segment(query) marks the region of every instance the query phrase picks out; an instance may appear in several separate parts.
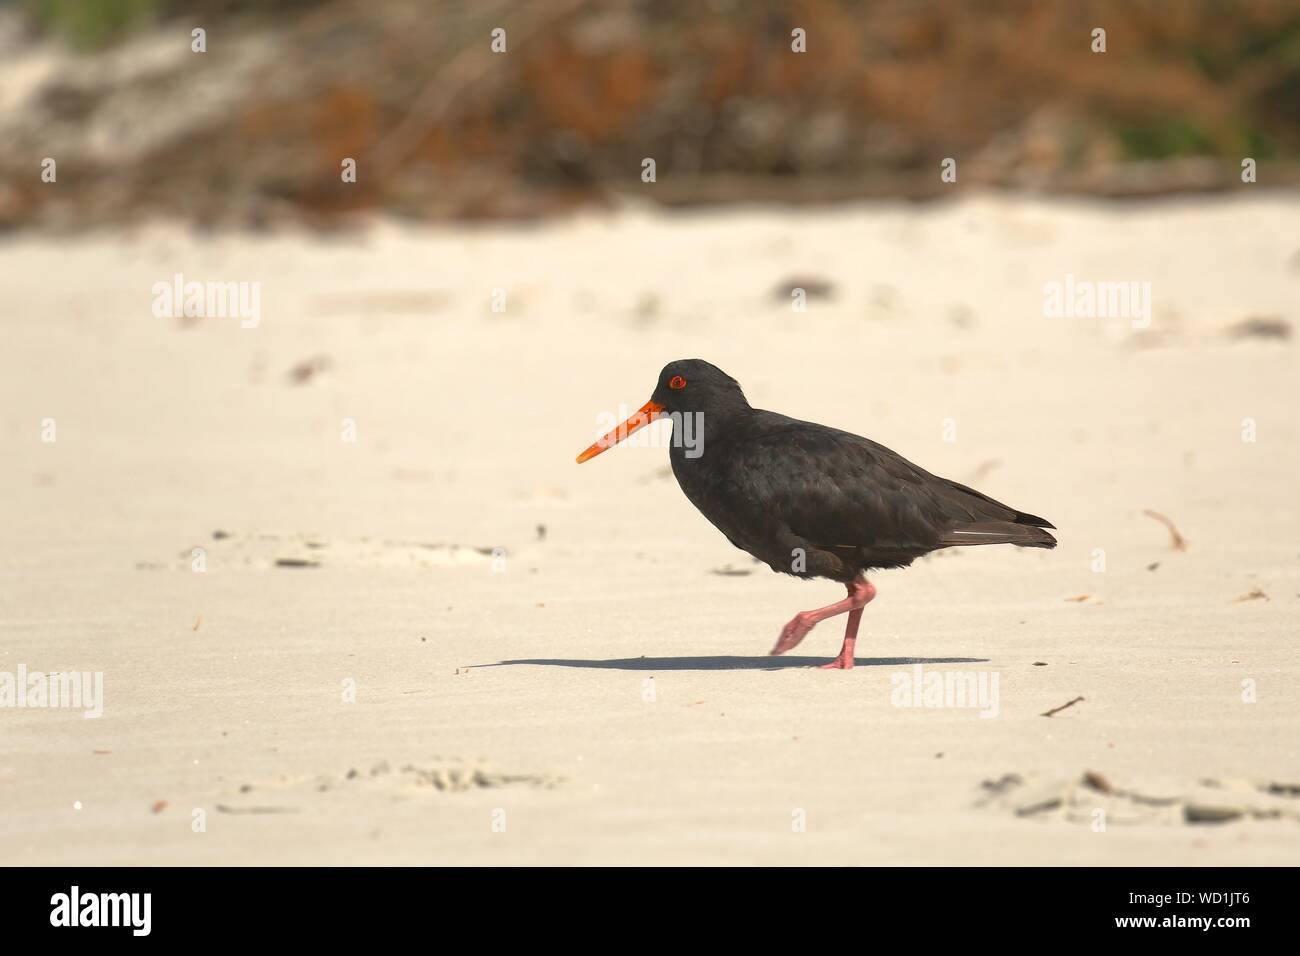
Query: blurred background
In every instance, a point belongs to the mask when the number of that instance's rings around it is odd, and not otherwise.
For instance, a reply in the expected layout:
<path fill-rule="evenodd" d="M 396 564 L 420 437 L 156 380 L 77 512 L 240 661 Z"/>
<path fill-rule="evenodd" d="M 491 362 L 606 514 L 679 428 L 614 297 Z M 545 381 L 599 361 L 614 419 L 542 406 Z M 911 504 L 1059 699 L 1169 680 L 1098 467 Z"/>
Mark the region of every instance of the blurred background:
<path fill-rule="evenodd" d="M 18 0 L 0 7 L 0 226 L 92 226 L 166 213 L 211 225 L 257 226 L 287 218 L 330 224 L 359 210 L 382 210 L 419 220 L 536 217 L 632 192 L 669 205 L 746 201 L 825 202 L 860 197 L 928 198 L 940 193 L 939 158 L 959 157 L 961 183 L 1097 196 L 1138 196 L 1238 186 L 1243 156 L 1268 164 L 1263 186 L 1296 183 L 1300 140 L 1300 6 L 1292 0 L 1191 0 L 1179 3 L 1090 0 L 1066 3 L 918 0 L 763 2 L 640 0 L 518 2 L 434 0 L 282 0 Z M 60 189 L 46 190 L 34 171 L 44 156 L 58 157 Z M 658 162 L 657 188 L 640 191 L 640 163 L 647 156 Z M 358 183 L 340 190 L 340 156 L 358 160 Z M 793 29 L 806 30 L 808 54 L 789 55 Z M 508 56 L 490 50 L 491 30 L 505 28 Z M 190 30 L 206 29 L 207 53 L 190 52 Z M 1094 27 L 1107 29 L 1106 53 L 1091 52 Z"/>

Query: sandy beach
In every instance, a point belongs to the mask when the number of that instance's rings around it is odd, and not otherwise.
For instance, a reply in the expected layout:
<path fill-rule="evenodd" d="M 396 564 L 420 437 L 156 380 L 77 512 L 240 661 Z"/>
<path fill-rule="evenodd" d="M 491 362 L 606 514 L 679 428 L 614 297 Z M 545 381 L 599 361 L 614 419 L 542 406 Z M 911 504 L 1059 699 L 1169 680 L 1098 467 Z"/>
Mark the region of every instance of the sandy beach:
<path fill-rule="evenodd" d="M 0 240 L 0 501 L 0 671 L 102 673 L 102 717 L 66 707 L 0 708 L 0 856 L 14 864 L 1293 864 L 1300 860 L 1300 533 L 1296 342 L 1232 329 L 1300 322 L 1299 198 L 1277 194 L 1120 205 L 979 195 L 948 203 L 664 212 L 636 205 L 528 226 L 410 226 L 382 218 L 358 232 L 204 233 L 166 224 L 64 237 L 25 233 Z M 680 494 L 662 436 L 577 466 L 573 458 L 618 415 L 644 403 L 666 361 L 704 357 L 740 380 L 752 404 L 868 435 L 928 469 L 1052 520 L 1059 549 L 966 548 L 879 575 L 851 673 L 812 670 L 839 650 L 840 624 L 821 624 L 789 658 L 766 657 L 784 620 L 841 596 L 838 585 L 779 577 L 731 546 Z M 259 321 L 155 316 L 154 285 L 184 280 L 261 283 Z M 1044 285 L 1067 280 L 1150 282 L 1150 319 L 1045 316 Z M 996 707 L 899 706 L 898 690 L 916 669 L 996 677 Z M 791 310 L 789 286 L 810 288 L 806 312 Z"/>

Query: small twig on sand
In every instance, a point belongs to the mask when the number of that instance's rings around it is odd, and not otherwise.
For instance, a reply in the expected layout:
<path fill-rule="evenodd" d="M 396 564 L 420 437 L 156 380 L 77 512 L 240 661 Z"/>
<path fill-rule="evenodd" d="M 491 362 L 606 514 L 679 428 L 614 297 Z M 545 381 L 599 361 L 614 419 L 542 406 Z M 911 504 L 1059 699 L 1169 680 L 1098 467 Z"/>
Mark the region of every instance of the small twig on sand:
<path fill-rule="evenodd" d="M 1072 706 L 1077 703 L 1084 701 L 1085 697 L 1079 696 L 1064 704 L 1050 710 L 1040 715 L 1040 716 L 1049 717 Z"/>
<path fill-rule="evenodd" d="M 1164 515 L 1152 510 L 1146 509 L 1143 513 L 1166 526 L 1171 536 L 1171 546 L 1174 550 L 1181 551 L 1186 551 L 1188 543 L 1170 519 Z"/>

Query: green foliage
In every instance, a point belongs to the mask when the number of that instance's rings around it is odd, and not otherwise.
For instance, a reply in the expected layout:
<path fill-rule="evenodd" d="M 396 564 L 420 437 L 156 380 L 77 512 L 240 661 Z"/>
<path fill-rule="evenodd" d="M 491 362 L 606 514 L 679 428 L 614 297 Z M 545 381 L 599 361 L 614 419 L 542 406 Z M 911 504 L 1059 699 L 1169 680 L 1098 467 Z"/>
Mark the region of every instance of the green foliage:
<path fill-rule="evenodd" d="M 119 37 L 130 29 L 154 18 L 164 5 L 164 0 L 23 0 L 23 9 L 40 28 L 81 49 L 89 49 L 103 46 Z"/>
<path fill-rule="evenodd" d="M 1217 36 L 1208 33 L 1198 42 L 1190 46 L 1189 54 L 1203 74 L 1216 82 L 1224 82 L 1237 75 L 1242 69 L 1265 61 L 1300 66 L 1300 16 L 1283 24 L 1265 29 L 1244 29 L 1240 35 Z"/>
<path fill-rule="evenodd" d="M 1185 118 L 1157 119 L 1147 123 L 1121 126 L 1117 131 L 1121 143 L 1127 156 L 1138 159 L 1159 159 L 1175 156 L 1214 153 L 1211 138 L 1193 121 Z"/>

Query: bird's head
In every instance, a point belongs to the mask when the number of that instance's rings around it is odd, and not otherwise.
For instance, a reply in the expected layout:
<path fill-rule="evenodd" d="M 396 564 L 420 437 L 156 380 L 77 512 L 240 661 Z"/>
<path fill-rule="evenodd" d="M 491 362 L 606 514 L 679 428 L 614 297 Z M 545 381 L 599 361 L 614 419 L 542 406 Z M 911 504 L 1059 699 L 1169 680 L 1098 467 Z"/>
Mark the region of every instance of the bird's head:
<path fill-rule="evenodd" d="M 672 362 L 663 368 L 650 400 L 632 416 L 586 449 L 576 460 L 581 463 L 601 453 L 656 419 L 670 415 L 699 414 L 706 424 L 710 417 L 717 419 L 750 408 L 737 381 L 715 366 L 701 359 L 685 359 Z"/>

